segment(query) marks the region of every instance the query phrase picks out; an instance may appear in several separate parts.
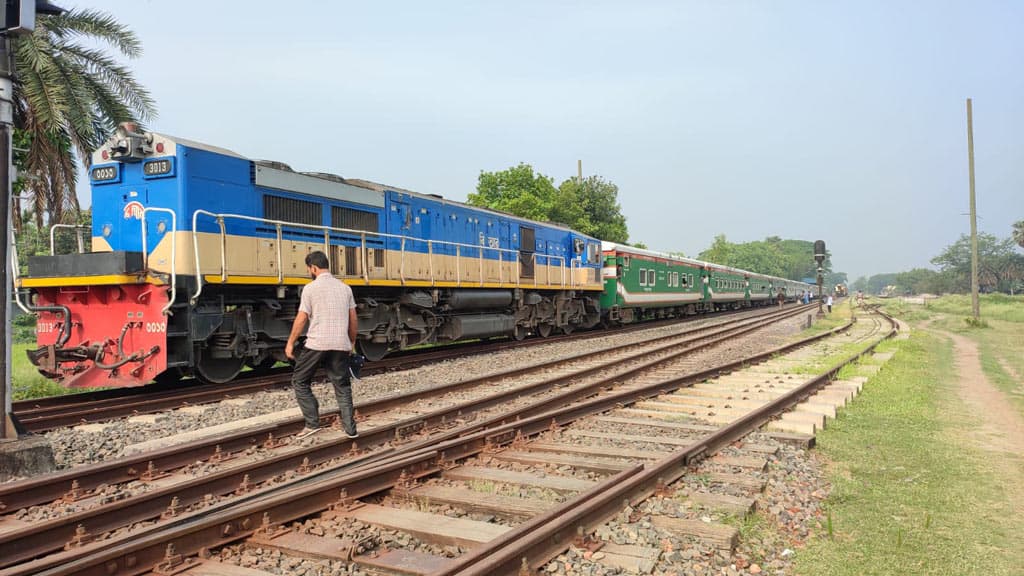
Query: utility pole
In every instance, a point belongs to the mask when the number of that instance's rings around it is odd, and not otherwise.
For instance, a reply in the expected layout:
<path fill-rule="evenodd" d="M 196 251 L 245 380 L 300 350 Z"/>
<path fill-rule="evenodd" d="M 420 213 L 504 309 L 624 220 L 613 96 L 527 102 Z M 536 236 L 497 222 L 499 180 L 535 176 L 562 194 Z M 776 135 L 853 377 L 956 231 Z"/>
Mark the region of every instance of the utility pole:
<path fill-rule="evenodd" d="M 817 317 L 824 317 L 823 303 L 822 299 L 823 293 L 823 263 L 827 255 L 825 242 L 821 240 L 814 241 L 814 258 L 817 264 L 817 275 L 816 277 L 818 289 L 818 308 Z"/>
<path fill-rule="evenodd" d="M 578 160 L 578 185 L 582 186 L 583 179 L 582 174 L 582 159 Z"/>
<path fill-rule="evenodd" d="M 977 219 L 976 206 L 975 179 L 973 131 L 972 108 L 972 99 L 968 97 L 966 101 L 967 111 L 967 132 L 968 138 L 970 217 L 971 237 L 971 290 L 972 312 L 975 321 L 980 320 L 980 311 L 978 265 Z"/>
<path fill-rule="evenodd" d="M 11 38 L 30 35 L 34 29 L 37 14 L 61 14 L 64 10 L 43 0 L 4 0 L 0 5 L 0 230 L 5 235 L 0 244 L 0 283 L 3 287 L 5 297 L 0 306 L 0 322 L 3 326 L 3 334 L 0 338 L 0 375 L 4 379 L 0 391 L 0 407 L 3 411 L 0 427 L 0 440 L 18 439 L 12 414 L 11 334 L 12 262 L 13 249 L 11 243 L 10 222 L 13 208 L 12 189 L 13 172 L 12 157 L 12 136 L 14 124 L 13 114 L 14 106 L 13 80 L 15 72 Z"/>
<path fill-rule="evenodd" d="M 10 40 L 6 31 L 0 38 L 0 228 L 3 232 L 3 238 L 0 242 L 0 277 L 4 292 L 4 299 L 0 306 L 0 320 L 3 326 L 3 335 L 0 339 L 0 376 L 4 377 L 0 400 L 3 410 L 3 420 L 0 424 L 0 440 L 18 438 L 12 416 L 11 343 L 11 297 L 12 293 L 11 270 L 12 257 L 9 228 L 12 209 L 12 155 L 11 151 L 13 120 L 13 59 L 10 49 Z"/>

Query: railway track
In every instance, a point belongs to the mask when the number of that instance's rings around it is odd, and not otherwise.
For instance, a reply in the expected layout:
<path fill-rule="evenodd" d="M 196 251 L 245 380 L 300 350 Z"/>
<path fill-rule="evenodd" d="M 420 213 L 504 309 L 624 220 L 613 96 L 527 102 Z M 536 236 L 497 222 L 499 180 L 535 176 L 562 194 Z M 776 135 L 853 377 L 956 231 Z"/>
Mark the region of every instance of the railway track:
<path fill-rule="evenodd" d="M 227 399 L 290 386 L 291 367 L 279 367 L 264 373 L 248 372 L 229 384 L 203 384 L 191 378 L 185 379 L 173 384 L 158 384 L 137 388 L 122 388 L 40 398 L 15 402 L 12 406 L 16 418 L 26 432 L 40 433 L 62 427 L 102 421 L 120 417 L 154 413 L 182 407 L 213 403 Z M 535 338 L 522 341 L 502 340 L 480 343 L 456 344 L 399 353 L 366 365 L 363 370 L 364 376 L 414 368 L 427 364 L 466 356 L 572 340 L 583 340 L 615 334 L 625 334 L 680 323 L 679 318 L 622 327 L 611 330 L 554 335 L 547 338 Z M 715 317 L 728 316 L 738 313 L 730 311 Z M 706 319 L 707 315 L 682 321 Z M 751 311 L 742 311 L 739 315 L 749 315 Z"/>
<path fill-rule="evenodd" d="M 146 530 L 164 531 L 194 514 L 218 516 L 220 508 L 233 514 L 247 507 L 250 499 L 273 500 L 274 483 L 293 483 L 295 489 L 330 484 L 330 503 L 337 504 L 339 477 L 343 482 L 347 500 L 379 493 L 396 485 L 407 486 L 411 478 L 434 474 L 463 459 L 510 444 L 523 443 L 525 438 L 610 410 L 646 410 L 643 398 L 662 395 L 694 381 L 782 352 L 778 350 L 711 368 L 700 367 L 699 350 L 750 335 L 766 320 L 746 320 L 733 327 L 713 330 L 701 336 L 663 337 L 660 345 L 652 342 L 631 346 L 648 349 L 643 357 L 624 350 L 598 360 L 581 354 L 567 374 L 557 374 L 555 364 L 538 368 L 543 378 L 474 400 L 409 415 L 410 404 L 380 411 L 381 422 L 363 421 L 364 436 L 355 442 L 327 436 L 310 445 L 264 446 L 278 455 L 261 454 L 243 466 L 246 456 L 239 457 L 234 465 L 222 461 L 219 466 L 227 469 L 186 481 L 161 479 L 154 464 L 146 491 L 120 498 L 101 490 L 89 496 L 80 481 L 75 497 L 93 500 L 94 507 L 21 530 L 7 530 L 0 548 L 5 574 L 31 573 L 57 566 L 73 566 L 73 571 L 85 569 L 81 562 L 96 561 L 90 551 L 108 547 L 131 532 L 131 540 L 149 541 Z M 272 513 L 265 523 L 262 516 L 221 525 L 221 538 L 254 531 L 261 525 L 272 533 L 275 524 L 295 517 Z M 139 573 L 127 566 L 156 566 L 163 557 L 152 559 L 152 551 L 119 559 L 106 559 L 101 573 Z M 677 417 L 708 419 L 707 407 L 687 408 L 681 403 Z M 196 550 L 175 539 L 175 553 L 160 550 L 171 564 L 184 549 Z M 59 548 L 67 542 L 71 550 L 34 561 L 29 560 Z M 5 503 L 17 501 L 18 492 L 9 490 L 0 496 Z M 352 454 L 328 467 L 322 465 L 346 450 Z M 733 409 L 721 406 L 710 410 L 724 415 Z M 237 495 L 221 505 L 215 501 L 233 493 Z M 213 451 L 223 460 L 228 450 Z M 21 491 L 21 505 L 28 501 Z M 521 373 L 509 376 L 522 380 Z M 626 467 L 620 474 L 638 467 Z M 307 509 L 299 505 L 293 512 Z M 373 446 L 370 452 L 358 451 Z"/>

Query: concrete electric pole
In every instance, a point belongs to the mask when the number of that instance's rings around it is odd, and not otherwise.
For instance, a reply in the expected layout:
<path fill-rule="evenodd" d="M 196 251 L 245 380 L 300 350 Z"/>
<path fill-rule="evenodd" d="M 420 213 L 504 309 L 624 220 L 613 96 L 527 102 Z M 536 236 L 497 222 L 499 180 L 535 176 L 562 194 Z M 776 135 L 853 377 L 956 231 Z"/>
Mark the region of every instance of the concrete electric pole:
<path fill-rule="evenodd" d="M 973 139 L 972 101 L 969 97 L 966 101 L 967 111 L 967 123 L 969 170 L 969 200 L 971 240 L 971 295 L 973 319 L 980 320 L 979 283 L 978 272 L 978 255 L 976 199 L 975 188 L 975 175 Z"/>

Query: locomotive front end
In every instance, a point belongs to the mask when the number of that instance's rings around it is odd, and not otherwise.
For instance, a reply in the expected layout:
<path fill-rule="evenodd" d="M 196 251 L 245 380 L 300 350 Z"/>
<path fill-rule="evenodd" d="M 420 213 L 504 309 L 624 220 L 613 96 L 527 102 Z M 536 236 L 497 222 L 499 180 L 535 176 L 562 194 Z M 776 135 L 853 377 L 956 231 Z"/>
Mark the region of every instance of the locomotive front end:
<path fill-rule="evenodd" d="M 141 266 L 141 253 L 108 252 L 38 257 L 30 259 L 30 277 L 23 279 L 22 286 L 34 290 L 28 308 L 37 314 L 37 349 L 28 351 L 28 357 L 41 373 L 65 386 L 77 388 L 138 386 L 149 382 L 166 369 L 166 341 L 167 321 L 162 311 L 168 302 L 167 287 L 145 281 Z"/>
<path fill-rule="evenodd" d="M 139 386 L 147 384 L 167 369 L 168 312 L 173 302 L 173 273 L 162 273 L 156 261 L 151 263 L 153 248 L 165 239 L 174 242 L 174 150 L 147 133 L 140 133 L 133 125 L 124 125 L 94 154 L 90 177 L 93 194 L 92 251 L 81 253 L 30 257 L 27 276 L 20 280 L 19 305 L 37 315 L 37 349 L 27 351 L 29 359 L 42 374 L 71 388 Z"/>

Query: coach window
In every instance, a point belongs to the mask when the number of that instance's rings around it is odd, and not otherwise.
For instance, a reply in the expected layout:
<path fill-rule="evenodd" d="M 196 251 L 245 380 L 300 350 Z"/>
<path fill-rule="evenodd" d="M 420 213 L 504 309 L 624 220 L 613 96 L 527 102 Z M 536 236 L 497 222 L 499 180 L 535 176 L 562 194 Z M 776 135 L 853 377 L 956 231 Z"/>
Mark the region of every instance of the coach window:
<path fill-rule="evenodd" d="M 641 268 L 639 271 L 639 285 L 642 286 L 646 286 L 646 280 L 647 276 L 646 275 L 646 269 Z"/>

